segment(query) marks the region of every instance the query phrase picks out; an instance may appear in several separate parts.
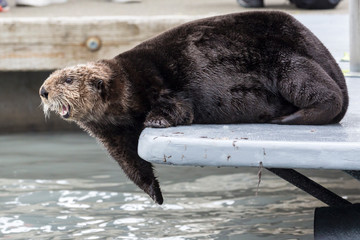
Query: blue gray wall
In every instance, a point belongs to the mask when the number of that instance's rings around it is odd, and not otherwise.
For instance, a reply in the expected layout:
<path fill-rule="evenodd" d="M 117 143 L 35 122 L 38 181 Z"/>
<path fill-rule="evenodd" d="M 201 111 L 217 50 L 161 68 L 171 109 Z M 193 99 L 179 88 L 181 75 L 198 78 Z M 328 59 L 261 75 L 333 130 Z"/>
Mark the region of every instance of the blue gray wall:
<path fill-rule="evenodd" d="M 12 132 L 43 131 L 71 131 L 78 130 L 78 127 L 74 124 L 69 123 L 63 120 L 58 116 L 52 114 L 49 119 L 45 120 L 44 115 L 40 106 L 40 99 L 38 92 L 40 86 L 50 73 L 49 71 L 43 71 L 39 72 L 0 72 L 0 133 Z"/>

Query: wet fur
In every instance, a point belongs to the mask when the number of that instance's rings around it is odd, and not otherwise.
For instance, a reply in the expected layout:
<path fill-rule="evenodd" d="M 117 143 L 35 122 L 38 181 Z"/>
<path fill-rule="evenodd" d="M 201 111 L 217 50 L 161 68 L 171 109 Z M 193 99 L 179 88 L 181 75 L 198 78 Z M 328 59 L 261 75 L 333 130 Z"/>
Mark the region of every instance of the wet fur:
<path fill-rule="evenodd" d="M 345 81 L 341 71 L 330 53 L 311 32 L 291 16 L 280 12 L 249 12 L 213 17 L 192 22 L 179 26 L 141 44 L 136 47 L 109 60 L 105 60 L 56 71 L 42 85 L 49 91 L 49 100 L 42 98 L 45 112 L 58 109 L 52 105 L 56 98 L 73 104 L 69 120 L 74 121 L 104 144 L 110 154 L 120 165 L 128 177 L 160 204 L 163 200 L 158 181 L 154 175 L 152 165 L 140 158 L 137 154 L 138 137 L 144 127 L 164 127 L 194 124 L 257 123 L 300 124 L 321 124 L 338 123 L 343 117 L 348 107 L 348 96 Z M 63 80 L 69 76 L 73 78 L 73 83 L 67 85 Z"/>

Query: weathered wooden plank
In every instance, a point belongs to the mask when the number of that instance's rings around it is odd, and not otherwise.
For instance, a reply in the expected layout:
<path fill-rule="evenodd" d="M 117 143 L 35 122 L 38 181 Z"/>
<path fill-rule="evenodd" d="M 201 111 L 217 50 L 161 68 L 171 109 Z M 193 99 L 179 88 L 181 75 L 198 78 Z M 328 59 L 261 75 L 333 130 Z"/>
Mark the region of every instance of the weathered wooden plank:
<path fill-rule="evenodd" d="M 185 22 L 195 19 L 195 17 L 181 16 L 123 17 L 82 17 L 78 18 L 72 17 L 42 18 L 10 18 L 0 19 L 0 71 L 48 70 L 59 68 L 71 65 L 103 58 L 111 58 L 118 54 L 131 48 L 137 44 L 170 28 Z M 99 39 L 94 44 L 99 44 L 99 49 L 95 50 L 88 47 L 87 40 L 92 39 Z"/>

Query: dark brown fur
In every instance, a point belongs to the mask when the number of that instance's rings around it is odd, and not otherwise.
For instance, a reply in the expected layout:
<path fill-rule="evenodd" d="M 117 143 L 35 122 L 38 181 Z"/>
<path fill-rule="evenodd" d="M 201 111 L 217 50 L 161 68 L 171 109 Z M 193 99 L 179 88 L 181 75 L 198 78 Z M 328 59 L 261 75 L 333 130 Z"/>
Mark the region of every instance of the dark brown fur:
<path fill-rule="evenodd" d="M 329 52 L 311 32 L 291 16 L 280 12 L 247 12 L 203 19 L 179 26 L 141 44 L 136 47 L 109 60 L 105 60 L 56 71 L 46 80 L 41 88 L 41 92 L 45 112 L 51 110 L 62 112 L 64 118 L 74 121 L 104 144 L 113 158 L 118 162 L 128 177 L 160 204 L 163 200 L 158 182 L 154 175 L 151 164 L 138 157 L 137 150 L 138 137 L 144 127 L 167 127 L 171 126 L 208 123 L 213 124 L 236 123 L 320 124 L 338 123 L 343 117 L 348 107 L 348 98 L 345 80 L 340 69 Z"/>

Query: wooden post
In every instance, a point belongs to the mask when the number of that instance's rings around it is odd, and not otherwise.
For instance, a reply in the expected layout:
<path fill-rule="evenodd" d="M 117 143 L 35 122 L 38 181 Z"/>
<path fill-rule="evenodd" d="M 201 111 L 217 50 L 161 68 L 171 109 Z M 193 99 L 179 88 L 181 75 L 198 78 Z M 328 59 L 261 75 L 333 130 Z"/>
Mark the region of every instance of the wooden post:
<path fill-rule="evenodd" d="M 360 5 L 359 0 L 350 0 L 349 4 L 350 20 L 350 71 L 359 73 L 360 71 Z"/>

